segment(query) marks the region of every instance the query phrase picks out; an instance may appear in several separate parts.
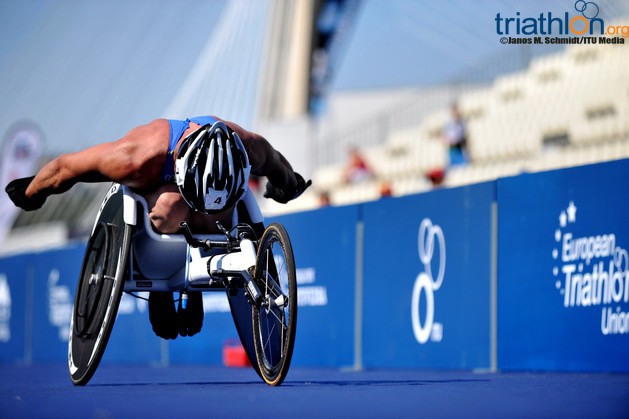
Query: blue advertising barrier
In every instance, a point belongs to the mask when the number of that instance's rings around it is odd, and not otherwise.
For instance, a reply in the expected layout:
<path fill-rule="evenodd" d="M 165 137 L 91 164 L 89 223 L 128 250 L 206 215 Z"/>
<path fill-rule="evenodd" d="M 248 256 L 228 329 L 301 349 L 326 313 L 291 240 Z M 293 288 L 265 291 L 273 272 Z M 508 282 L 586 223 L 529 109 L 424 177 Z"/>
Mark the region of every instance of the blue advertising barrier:
<path fill-rule="evenodd" d="M 354 293 L 354 264 L 344 262 L 355 260 L 355 227 L 359 208 L 358 207 L 332 208 L 310 213 L 289 215 L 268 219 L 267 223 L 278 221 L 286 227 L 291 238 L 296 260 L 299 308 L 298 329 L 293 359 L 293 365 L 326 366 L 350 365 L 353 361 Z M 204 326 L 200 333 L 190 338 L 180 338 L 166 342 L 156 337 L 151 330 L 145 302 L 124 296 L 114 330 L 103 360 L 131 361 L 151 359 L 163 363 L 198 363 L 221 364 L 225 346 L 238 343 L 238 336 L 231 314 L 226 296 L 223 292 L 204 293 Z"/>
<path fill-rule="evenodd" d="M 296 262 L 299 304 L 296 341 L 293 358 L 294 365 L 317 366 L 351 366 L 354 361 L 354 312 L 356 241 L 356 225 L 360 207 L 356 206 L 334 208 L 326 208 L 316 211 L 282 216 L 267 220 L 280 222 L 287 230 L 291 239 Z"/>
<path fill-rule="evenodd" d="M 148 316 L 148 302 L 142 299 L 134 298 L 127 294 L 123 294 L 119 307 L 117 318 L 106 350 L 103 356 L 102 362 L 131 363 L 143 362 L 153 364 L 163 364 L 168 362 L 167 353 L 163 353 L 162 346 L 162 340 L 153 333 Z M 148 293 L 143 293 L 139 295 L 148 299 Z"/>
<path fill-rule="evenodd" d="M 224 292 L 203 293 L 205 315 L 201 332 L 191 337 L 179 337 L 175 340 L 168 342 L 168 359 L 171 364 L 222 364 L 223 350 L 225 345 L 240 344 L 238 336 L 231 313 L 228 300 Z M 146 315 L 147 329 L 153 334 Z"/>
<path fill-rule="evenodd" d="M 490 270 L 491 208 L 494 197 L 494 183 L 487 183 L 472 186 L 395 199 L 384 199 L 364 206 L 365 237 L 364 244 L 364 335 L 363 354 L 365 367 L 414 367 L 474 369 L 490 367 Z"/>
<path fill-rule="evenodd" d="M 629 371 L 629 241 L 629 198 L 626 184 L 629 177 L 629 160 L 502 179 L 497 184 L 499 231 L 498 295 L 499 307 L 499 369 Z"/>
<path fill-rule="evenodd" d="M 28 255 L 18 255 L 0 259 L 0 362 L 7 363 L 28 363 L 31 358 L 32 320 L 32 314 L 27 319 L 26 312 L 32 313 L 32 300 L 27 290 L 32 283 L 32 268 L 27 268 Z"/>
<path fill-rule="evenodd" d="M 67 349 L 70 323 L 75 291 L 85 247 L 82 243 L 71 246 L 39 253 L 25 254 L 0 259 L 0 361 L 13 363 L 64 362 L 67 357 Z M 159 341 L 151 332 L 147 314 L 142 315 L 133 307 L 146 305 L 144 301 L 124 296 L 121 304 L 117 321 L 106 352 L 102 361 L 127 362 L 160 360 Z"/>
<path fill-rule="evenodd" d="M 350 365 L 353 361 L 354 306 L 353 301 L 354 289 L 355 229 L 358 206 L 339 208 L 330 208 L 319 211 L 281 216 L 266 220 L 267 224 L 275 221 L 283 224 L 290 236 L 296 260 L 299 308 L 297 334 L 292 365 L 311 366 L 329 366 Z M 179 339 L 169 342 L 169 359 L 171 363 L 220 363 L 224 345 L 239 341 L 225 294 L 219 293 L 204 293 L 204 328 L 198 337 Z"/>
<path fill-rule="evenodd" d="M 344 207 L 335 207 L 272 218 L 266 222 L 279 221 L 288 229 L 296 259 L 299 300 L 299 316 L 293 365 L 298 366 L 410 367 L 464 369 L 629 371 L 629 222 L 629 200 L 624 183 L 629 177 L 629 160 L 515 177 L 488 183 Z M 85 245 L 72 245 L 64 249 L 0 258 L 0 363 L 65 362 L 71 309 Z M 223 293 L 204 293 L 204 328 L 197 336 L 164 342 L 152 333 L 145 301 L 124 295 L 103 362 L 196 363 L 220 364 L 224 345 L 238 339 L 227 301 Z"/>
<path fill-rule="evenodd" d="M 69 333 L 71 315 L 74 301 L 76 283 L 80 272 L 84 249 L 83 245 L 77 245 L 66 248 L 53 250 L 37 254 L 36 257 L 29 258 L 29 263 L 34 271 L 32 292 L 33 300 L 33 326 L 32 351 L 33 360 L 39 362 L 56 362 L 67 359 L 67 345 Z"/>
<path fill-rule="evenodd" d="M 359 208 L 355 207 L 331 208 L 315 213 L 291 215 L 275 218 L 285 225 L 292 239 L 296 259 L 300 304 L 298 321 L 299 325 L 293 361 L 296 365 L 311 365 L 326 366 L 349 365 L 353 363 L 354 291 L 355 227 Z M 43 362 L 64 362 L 67 356 L 67 345 L 73 300 L 84 251 L 84 244 L 39 253 L 21 255 L 0 259 L 0 362 L 20 363 Z M 112 334 L 102 362 L 145 362 L 157 364 L 180 363 L 198 363 L 221 364 L 225 345 L 232 345 L 238 338 L 225 293 L 204 293 L 204 327 L 200 333 L 190 338 L 180 337 L 173 341 L 164 341 L 153 334 L 148 317 L 147 301 L 124 294 Z"/>

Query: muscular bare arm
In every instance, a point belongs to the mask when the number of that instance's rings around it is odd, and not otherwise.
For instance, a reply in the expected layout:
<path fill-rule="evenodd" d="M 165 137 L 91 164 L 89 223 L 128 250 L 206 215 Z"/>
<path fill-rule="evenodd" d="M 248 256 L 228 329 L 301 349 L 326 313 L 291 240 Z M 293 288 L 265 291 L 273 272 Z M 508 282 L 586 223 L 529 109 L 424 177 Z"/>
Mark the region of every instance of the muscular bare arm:
<path fill-rule="evenodd" d="M 259 135 L 244 129 L 238 125 L 229 121 L 225 121 L 227 125 L 237 133 L 241 139 L 247 151 L 252 169 L 252 174 L 258 176 L 266 176 L 271 183 L 275 186 L 282 189 L 286 188 L 291 189 L 296 187 L 298 182 L 293 169 L 290 164 L 282 154 L 273 148 L 267 140 Z"/>
<path fill-rule="evenodd" d="M 225 121 L 239 136 L 242 140 L 247 151 L 252 168 L 251 173 L 258 176 L 266 176 L 268 180 L 264 197 L 269 198 L 281 203 L 286 203 L 302 194 L 313 183 L 309 180 L 305 181 L 303 177 L 295 172 L 283 155 L 272 147 L 268 141 L 261 136 L 243 129 L 236 124 Z"/>
<path fill-rule="evenodd" d="M 75 153 L 61 155 L 43 167 L 35 177 L 27 189 L 25 195 L 30 198 L 45 199 L 48 195 L 63 193 L 79 182 L 115 181 L 133 187 L 144 188 L 156 183 L 167 153 L 169 131 L 168 122 L 164 120 L 155 120 L 149 124 L 135 128 L 119 140 L 112 142 L 100 144 Z"/>

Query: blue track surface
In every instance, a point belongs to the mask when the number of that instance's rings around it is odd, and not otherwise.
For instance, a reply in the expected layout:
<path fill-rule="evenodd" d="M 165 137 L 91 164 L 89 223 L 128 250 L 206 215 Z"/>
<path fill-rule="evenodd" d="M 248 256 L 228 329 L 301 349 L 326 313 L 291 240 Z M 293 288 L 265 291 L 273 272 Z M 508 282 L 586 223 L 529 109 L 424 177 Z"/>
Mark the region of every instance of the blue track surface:
<path fill-rule="evenodd" d="M 0 418 L 47 417 L 53 418 L 196 417 L 342 417 L 507 417 L 511 418 L 554 417 L 629 417 L 629 374 L 565 374 L 432 372 L 413 370 L 383 370 L 359 372 L 292 368 L 283 386 L 272 389 L 262 382 L 252 370 L 202 366 L 175 366 L 168 368 L 102 365 L 86 387 L 73 387 L 63 365 L 25 367 L 0 366 Z"/>

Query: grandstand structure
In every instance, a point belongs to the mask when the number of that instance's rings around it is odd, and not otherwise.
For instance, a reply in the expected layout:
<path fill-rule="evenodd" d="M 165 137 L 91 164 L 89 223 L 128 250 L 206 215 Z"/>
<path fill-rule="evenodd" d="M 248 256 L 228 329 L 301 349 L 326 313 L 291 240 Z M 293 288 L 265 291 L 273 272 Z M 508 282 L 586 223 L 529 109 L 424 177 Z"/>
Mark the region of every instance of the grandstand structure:
<path fill-rule="evenodd" d="M 449 105 L 445 104 L 411 123 L 400 123 L 398 127 L 372 128 L 371 132 L 386 132 L 377 144 L 368 144 L 361 150 L 375 173 L 374 179 L 350 184 L 343 182 L 344 161 L 338 160 L 318 167 L 313 175 L 315 188 L 289 206 L 267 205 L 268 214 L 311 209 L 319 206 L 318 193 L 328 194 L 333 206 L 380 199 L 380 186 L 385 182 L 391 185 L 393 194 L 397 196 L 428 191 L 435 188 L 426 175 L 433 169 L 445 169 L 446 175 L 442 187 L 455 187 L 528 172 L 535 172 L 625 158 L 629 158 L 629 79 L 625 71 L 629 64 L 629 45 L 570 45 L 559 52 L 534 58 L 526 69 L 499 76 L 488 86 L 465 91 L 456 100 L 466 122 L 469 163 L 450 167 L 447 146 L 442 137 L 443 129 L 450 117 Z M 397 107 L 391 107 L 391 113 L 399 112 Z M 356 145 L 364 146 L 364 142 L 355 141 Z"/>
<path fill-rule="evenodd" d="M 116 138 L 124 128 L 136 125 L 158 115 L 177 118 L 211 111 L 264 134 L 303 175 L 312 177 L 314 185 L 300 199 L 283 206 L 269 200 L 260 201 L 265 214 L 272 215 L 318 208 L 320 193 L 329 194 L 333 206 L 379 199 L 383 181 L 391 185 L 394 196 L 424 192 L 435 188 L 425 175 L 434 168 L 447 171 L 442 187 L 454 187 L 526 172 L 533 172 L 629 157 L 629 80 L 625 74 L 629 63 L 629 45 L 571 45 L 551 54 L 537 56 L 523 66 L 483 84 L 460 81 L 444 86 L 375 91 L 339 92 L 327 98 L 327 113 L 311 117 L 313 52 L 331 39 L 328 33 L 317 33 L 319 15 L 325 14 L 326 0 L 298 1 L 264 0 L 251 7 L 247 0 L 234 0 L 226 4 L 221 25 L 184 55 L 196 57 L 196 61 L 178 84 L 171 81 L 185 70 L 177 65 L 146 76 L 146 69 L 130 68 L 121 75 L 123 87 L 140 83 L 141 87 L 156 82 L 167 88 L 141 99 L 152 106 L 135 109 L 141 98 L 135 97 L 125 109 L 128 93 L 119 88 L 110 100 L 110 85 L 89 89 L 95 97 L 85 107 L 50 99 L 35 101 L 26 97 L 0 117 L 0 128 L 5 126 L 19 114 L 31 109 L 49 137 L 85 138 L 81 148 L 93 139 Z M 108 185 L 79 184 L 62 196 L 51 196 L 42 210 L 18 215 L 9 239 L 0 245 L 0 253 L 48 246 L 86 237 Z M 456 99 L 466 122 L 470 163 L 451 167 L 441 132 L 449 117 L 449 106 Z M 342 174 L 348 145 L 359 145 L 375 172 L 375 179 L 355 184 L 344 184 Z M 11 71 L 17 74 L 28 68 L 51 68 L 48 49 L 27 43 L 24 49 L 40 52 Z M 143 49 L 151 56 L 170 42 L 183 45 L 183 38 L 171 40 L 152 34 L 144 39 Z M 49 35 L 71 8 L 67 4 L 44 20 L 45 35 Z M 106 18 L 120 17 L 117 8 L 104 4 L 98 13 Z M 31 89 L 19 87 L 37 96 L 47 81 L 39 78 Z M 70 27 L 69 38 L 91 26 L 84 22 Z M 81 121 L 93 119 L 96 114 L 100 118 L 87 134 Z M 136 50 L 130 46 L 115 53 L 127 60 Z M 188 39 L 198 39 L 200 25 L 190 25 Z M 70 56 L 68 67 L 80 69 L 81 57 Z M 221 78 L 216 67 L 239 69 Z M 234 62 L 229 48 L 245 51 Z M 18 83 L 6 92 L 19 98 Z M 354 14 L 359 1 L 346 0 Z M 94 33 L 89 42 L 96 45 L 101 35 Z M 239 30 L 244 25 L 254 29 L 249 33 Z M 330 47 L 336 55 L 340 49 L 332 42 Z M 151 37 L 157 37 L 159 45 L 150 44 Z M 231 86 L 237 86 L 240 94 L 234 95 Z"/>

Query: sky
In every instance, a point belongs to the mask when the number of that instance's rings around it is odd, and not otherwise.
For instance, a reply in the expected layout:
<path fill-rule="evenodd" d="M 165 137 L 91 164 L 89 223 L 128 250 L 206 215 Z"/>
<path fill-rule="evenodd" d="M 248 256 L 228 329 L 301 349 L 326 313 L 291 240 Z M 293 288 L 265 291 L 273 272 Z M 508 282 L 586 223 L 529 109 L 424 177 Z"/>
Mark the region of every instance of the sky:
<path fill-rule="evenodd" d="M 6 132 L 13 122 L 22 118 L 35 120 L 47 134 L 51 150 L 67 151 L 119 137 L 131 127 L 168 113 L 169 106 L 206 48 L 206 41 L 230 8 L 227 0 L 110 0 L 103 2 L 80 0 L 0 0 L 0 133 Z M 489 81 L 499 73 L 519 70 L 535 55 L 553 53 L 558 49 L 547 45 L 534 47 L 501 44 L 496 29 L 495 15 L 510 16 L 537 16 L 541 13 L 576 14 L 575 0 L 363 0 L 336 67 L 330 90 L 331 94 L 348 91 L 443 85 L 454 82 Z M 606 20 L 629 14 L 629 0 L 597 0 L 601 15 Z M 213 97 L 228 95 L 244 83 L 216 83 L 212 78 Z M 225 117 L 247 124 L 247 115 L 226 116 L 217 104 L 201 104 L 202 109 L 211 109 Z M 258 0 L 241 0 L 237 7 L 242 8 L 249 3 Z M 238 32 L 229 38 L 238 38 L 243 32 Z M 89 130 L 85 130 L 85 121 L 90 121 Z M 223 89 L 220 96 L 214 88 Z M 247 55 L 238 49 L 238 56 Z M 210 96 L 204 93 L 194 98 Z M 234 107 L 242 109 L 239 101 Z"/>
<path fill-rule="evenodd" d="M 364 0 L 345 47 L 345 53 L 336 73 L 333 88 L 339 90 L 421 85 L 426 85 L 446 82 L 466 68 L 482 65 L 483 61 L 505 53 L 508 57 L 516 47 L 501 45 L 497 36 L 495 18 L 497 13 L 513 16 L 519 11 L 522 16 L 535 16 L 541 12 L 551 12 L 559 14 L 565 11 L 575 13 L 573 0 Z M 13 54 L 20 42 L 48 11 L 55 4 L 55 0 L 1 0 L 0 5 L 0 38 L 3 42 L 0 52 L 0 68 L 3 61 Z M 598 0 L 601 16 L 612 17 L 629 13 L 629 3 L 625 0 Z M 217 15 L 224 9 L 225 0 L 206 0 L 202 2 L 213 4 Z M 550 47 L 540 47 L 535 53 L 542 54 L 549 51 Z M 170 0 L 154 0 L 156 5 Z"/>
<path fill-rule="evenodd" d="M 518 11 L 521 17 L 535 17 L 550 12 L 555 16 L 561 16 L 568 11 L 571 17 L 577 15 L 574 0 L 371 0 L 365 0 L 349 41 L 334 84 L 334 89 L 339 90 L 391 87 L 400 86 L 421 86 L 446 83 L 470 69 L 481 69 L 485 66 L 492 66 L 503 57 L 507 60 L 520 60 L 522 46 L 502 45 L 496 32 L 496 15 L 515 17 Z M 600 15 L 607 22 L 620 16 L 629 14 L 629 0 L 598 0 Z M 557 50 L 548 44 L 535 47 L 528 47 L 530 56 L 552 53 Z"/>

